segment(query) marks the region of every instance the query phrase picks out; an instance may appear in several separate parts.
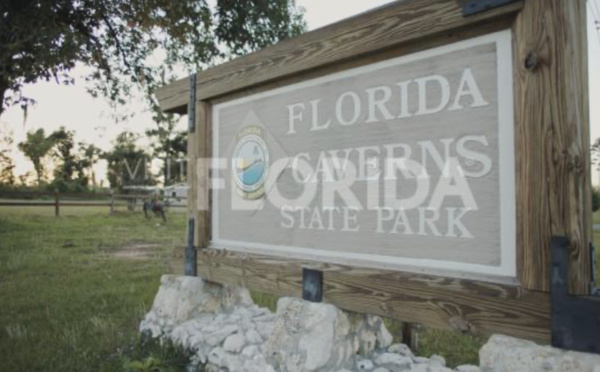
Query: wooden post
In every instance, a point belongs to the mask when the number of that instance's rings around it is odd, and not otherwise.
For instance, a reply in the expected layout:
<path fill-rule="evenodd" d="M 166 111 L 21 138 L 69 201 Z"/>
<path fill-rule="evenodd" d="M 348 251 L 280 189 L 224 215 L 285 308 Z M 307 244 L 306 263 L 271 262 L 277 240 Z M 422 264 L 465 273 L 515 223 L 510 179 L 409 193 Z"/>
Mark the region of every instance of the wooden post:
<path fill-rule="evenodd" d="M 125 195 L 127 202 L 127 207 L 128 211 L 133 211 L 135 210 L 134 199 L 131 195 Z"/>
<path fill-rule="evenodd" d="M 210 173 L 211 149 L 211 125 L 210 104 L 199 100 L 196 105 L 196 130 L 195 134 L 196 140 L 197 158 L 195 164 L 195 181 L 196 187 L 193 202 L 195 208 L 197 247 L 202 248 L 208 247 L 210 240 Z"/>
<path fill-rule="evenodd" d="M 110 215 L 114 214 L 114 192 L 111 188 L 110 193 Z"/>
<path fill-rule="evenodd" d="M 402 325 L 403 326 L 402 331 L 402 343 L 410 347 L 410 348 L 414 353 L 418 353 L 418 327 L 415 323 L 403 322 Z"/>
<path fill-rule="evenodd" d="M 55 216 L 58 217 L 59 217 L 60 213 L 60 196 L 59 191 L 57 188 L 55 191 Z"/>
<path fill-rule="evenodd" d="M 193 227 L 193 234 L 188 230 L 188 238 L 193 236 L 195 248 L 206 248 L 210 242 L 209 184 L 210 140 L 210 106 L 207 102 L 195 101 L 194 122 L 194 129 L 188 133 L 188 164 L 187 173 L 189 189 L 187 201 L 188 217 L 189 221 L 193 220 L 193 224 L 188 224 L 189 228 Z M 189 272 L 195 272 L 195 270 L 189 270 Z"/>
<path fill-rule="evenodd" d="M 526 289 L 550 291 L 551 249 L 551 236 L 568 236 L 570 240 L 570 262 L 569 287 L 572 294 L 587 294 L 591 275 L 591 265 L 589 257 L 589 243 L 591 239 L 591 193 L 589 149 L 589 113 L 587 80 L 586 0 L 528 0 L 517 17 L 514 28 L 515 46 L 515 112 L 516 116 L 515 139 L 516 151 L 518 231 L 517 241 L 519 248 L 518 270 L 521 282 Z"/>

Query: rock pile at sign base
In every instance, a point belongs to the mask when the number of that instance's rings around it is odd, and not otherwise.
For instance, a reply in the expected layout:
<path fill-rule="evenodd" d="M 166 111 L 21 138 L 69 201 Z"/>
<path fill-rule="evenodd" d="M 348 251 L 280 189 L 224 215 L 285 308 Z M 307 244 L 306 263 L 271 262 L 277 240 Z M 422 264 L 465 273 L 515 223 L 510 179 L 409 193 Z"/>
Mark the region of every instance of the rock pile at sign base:
<path fill-rule="evenodd" d="M 151 310 L 140 324 L 140 331 L 156 338 L 167 339 L 190 350 L 193 354 L 193 365 L 206 365 L 206 371 L 276 372 L 331 371 L 347 372 L 354 371 L 387 372 L 403 371 L 410 372 L 490 372 L 565 371 L 600 372 L 600 356 L 587 356 L 582 359 L 575 353 L 570 354 L 552 349 L 545 354 L 537 350 L 543 347 L 524 341 L 495 335 L 481 351 L 482 366 L 460 366 L 453 370 L 446 367 L 444 357 L 434 355 L 429 358 L 415 356 L 405 344 L 392 344 L 392 337 L 379 317 L 346 313 L 330 304 L 318 304 L 290 298 L 282 298 L 278 301 L 276 314 L 254 304 L 247 290 L 206 282 L 199 278 L 164 275 Z M 535 356 L 546 357 L 550 353 L 557 366 L 534 362 Z M 510 350 L 511 346 L 526 350 L 519 353 Z M 584 360 L 580 363 L 567 363 L 572 360 Z M 514 368 L 518 365 L 532 369 Z"/>

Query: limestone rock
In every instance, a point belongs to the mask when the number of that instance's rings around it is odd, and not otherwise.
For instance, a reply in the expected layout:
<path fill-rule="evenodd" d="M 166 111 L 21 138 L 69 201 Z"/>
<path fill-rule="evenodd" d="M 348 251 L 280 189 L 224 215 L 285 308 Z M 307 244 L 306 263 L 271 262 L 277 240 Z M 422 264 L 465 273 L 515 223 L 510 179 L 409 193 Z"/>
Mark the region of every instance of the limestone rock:
<path fill-rule="evenodd" d="M 381 348 L 385 348 L 391 345 L 393 341 L 393 337 L 382 322 L 381 321 L 377 334 L 378 346 Z"/>
<path fill-rule="evenodd" d="M 208 361 L 215 366 L 219 366 L 223 364 L 223 362 L 226 358 L 226 353 L 224 349 L 220 348 L 214 348 L 210 353 L 208 357 Z"/>
<path fill-rule="evenodd" d="M 284 372 L 299 371 L 328 371 L 340 369 L 356 351 L 353 347 L 353 338 L 350 332 L 350 323 L 347 316 L 341 311 L 332 305 L 308 302 L 297 299 L 287 298 L 282 298 L 278 300 L 277 311 L 277 320 L 266 345 L 267 354 L 269 359 Z"/>
<path fill-rule="evenodd" d="M 364 359 L 357 362 L 357 369 L 360 371 L 371 371 L 374 367 L 374 365 L 372 361 L 368 359 Z"/>
<path fill-rule="evenodd" d="M 411 368 L 405 371 L 410 372 L 453 372 L 452 370 L 446 367 L 441 366 L 437 364 L 415 364 L 410 367 Z M 523 371 L 518 371 L 521 372 Z"/>
<path fill-rule="evenodd" d="M 425 357 L 420 357 L 415 356 L 413 359 L 414 363 L 419 364 L 427 364 L 429 363 L 429 359 Z"/>
<path fill-rule="evenodd" d="M 387 329 L 382 319 L 377 316 L 363 314 L 347 313 L 350 323 L 351 329 L 350 331 L 356 335 L 355 341 L 358 345 L 360 354 L 369 354 L 378 346 L 381 348 L 386 348 L 393 342 L 393 338 Z"/>
<path fill-rule="evenodd" d="M 140 332 L 149 334 L 153 337 L 160 337 L 169 333 L 177 326 L 188 320 L 198 317 L 202 314 L 212 314 L 230 309 L 236 306 L 250 306 L 252 302 L 249 292 L 245 289 L 209 283 L 197 277 L 185 276 L 163 275 L 161 279 L 161 284 L 151 310 L 140 324 Z"/>
<path fill-rule="evenodd" d="M 256 322 L 256 329 L 259 333 L 263 339 L 265 339 L 269 338 L 271 334 L 275 324 L 274 321 L 263 321 L 259 322 Z"/>
<path fill-rule="evenodd" d="M 243 349 L 242 354 L 243 355 L 249 358 L 251 358 L 258 354 L 260 352 L 259 348 L 255 345 L 248 345 Z"/>
<path fill-rule="evenodd" d="M 374 370 L 372 371 L 375 372 L 388 372 L 390 371 L 386 368 L 382 367 L 379 367 Z"/>
<path fill-rule="evenodd" d="M 408 346 L 404 344 L 399 343 L 391 345 L 387 348 L 388 352 L 393 353 L 394 353 L 406 356 L 413 358 L 414 356 L 412 352 Z"/>
<path fill-rule="evenodd" d="M 379 365 L 390 365 L 396 368 L 408 368 L 412 363 L 412 358 L 407 357 L 402 355 L 391 353 L 384 353 L 379 355 L 375 358 L 375 362 Z"/>
<path fill-rule="evenodd" d="M 442 356 L 416 357 L 405 344 L 392 344 L 392 338 L 380 317 L 344 312 L 331 305 L 306 302 L 298 299 L 284 298 L 279 300 L 276 315 L 253 304 L 248 291 L 205 282 L 197 278 L 165 275 L 151 310 L 139 326 L 141 331 L 162 339 L 169 339 L 193 352 L 191 371 L 200 364 L 208 363 L 206 370 L 218 372 L 323 372 L 327 371 L 348 372 L 398 372 L 600 372 L 600 355 L 596 355 L 565 351 L 527 341 L 501 336 L 493 336 L 480 351 L 481 367 L 464 365 L 452 371 Z"/>
<path fill-rule="evenodd" d="M 481 369 L 485 371 L 496 372 L 530 371 L 535 372 L 541 371 L 564 372 L 594 372 L 600 365 L 600 355 L 566 351 L 548 346 L 541 346 L 529 341 L 514 338 L 506 336 L 494 335 L 489 340 L 479 352 Z"/>
<path fill-rule="evenodd" d="M 255 344 L 259 344 L 263 342 L 263 340 L 260 334 L 254 329 L 251 329 L 247 331 L 245 336 L 248 343 Z"/>
<path fill-rule="evenodd" d="M 224 342 L 223 347 L 225 351 L 230 352 L 236 353 L 240 352 L 243 348 L 245 343 L 245 339 L 243 335 L 239 334 L 234 334 L 227 337 Z"/>
<path fill-rule="evenodd" d="M 482 372 L 480 368 L 478 366 L 470 365 L 461 365 L 456 368 L 456 372 Z"/>
<path fill-rule="evenodd" d="M 239 326 L 234 324 L 224 325 L 221 329 L 208 333 L 206 329 L 207 334 L 205 336 L 206 343 L 212 346 L 216 346 L 219 345 L 231 335 L 239 331 Z"/>
<path fill-rule="evenodd" d="M 446 363 L 445 358 L 439 355 L 433 354 L 429 359 L 429 363 L 433 365 L 444 366 L 442 367 L 446 366 Z"/>

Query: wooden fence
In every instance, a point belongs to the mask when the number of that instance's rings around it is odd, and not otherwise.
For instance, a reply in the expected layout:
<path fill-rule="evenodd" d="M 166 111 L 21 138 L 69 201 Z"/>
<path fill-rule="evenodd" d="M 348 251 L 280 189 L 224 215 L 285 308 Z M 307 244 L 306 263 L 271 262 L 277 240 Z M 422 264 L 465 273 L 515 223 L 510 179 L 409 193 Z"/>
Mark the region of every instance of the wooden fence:
<path fill-rule="evenodd" d="M 105 193 L 84 194 L 80 193 L 61 193 L 57 191 L 55 192 L 0 192 L 0 206 L 7 207 L 53 207 L 55 210 L 55 216 L 60 216 L 60 211 L 61 207 L 108 207 L 111 214 L 115 212 L 115 208 L 120 205 L 118 200 L 126 200 L 128 208 L 135 208 L 140 200 L 148 199 L 149 195 L 141 194 L 127 194 Z M 168 208 L 184 208 L 187 206 L 171 205 Z M 6 201 L 11 199 L 15 201 Z"/>

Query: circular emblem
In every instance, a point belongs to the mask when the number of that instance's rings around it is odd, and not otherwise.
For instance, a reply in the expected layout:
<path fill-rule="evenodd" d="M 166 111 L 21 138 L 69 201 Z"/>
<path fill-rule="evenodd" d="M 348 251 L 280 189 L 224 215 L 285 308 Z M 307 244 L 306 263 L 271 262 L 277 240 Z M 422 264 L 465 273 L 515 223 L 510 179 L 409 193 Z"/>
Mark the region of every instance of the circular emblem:
<path fill-rule="evenodd" d="M 249 126 L 242 129 L 236 136 L 237 142 L 233 152 L 232 161 L 232 177 L 239 194 L 246 199 L 258 199 L 264 195 L 264 185 L 269 169 L 269 151 L 264 138 L 264 129 L 258 126 Z"/>

